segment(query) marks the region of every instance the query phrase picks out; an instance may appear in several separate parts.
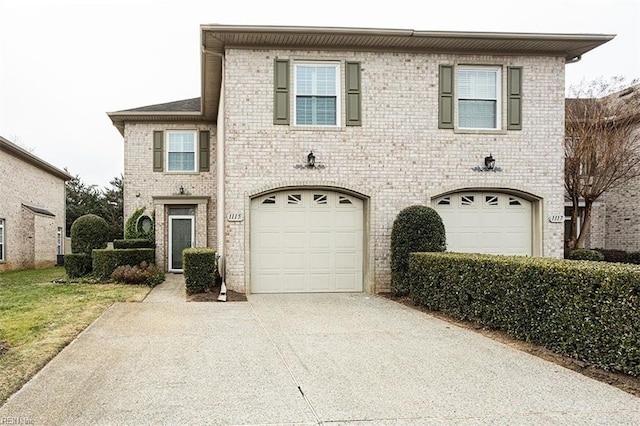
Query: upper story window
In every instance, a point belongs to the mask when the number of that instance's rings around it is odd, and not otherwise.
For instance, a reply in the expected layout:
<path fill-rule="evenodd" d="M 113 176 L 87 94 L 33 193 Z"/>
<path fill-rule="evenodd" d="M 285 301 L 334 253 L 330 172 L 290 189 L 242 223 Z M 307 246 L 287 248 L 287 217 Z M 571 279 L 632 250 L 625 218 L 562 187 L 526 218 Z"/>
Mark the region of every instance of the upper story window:
<path fill-rule="evenodd" d="M 454 65 L 439 65 L 439 116 L 438 128 L 443 129 L 451 129 L 489 131 L 522 130 L 522 81 L 523 67 L 517 67 Z M 506 70 L 506 85 L 503 79 L 503 75 Z M 506 115 L 506 124 L 502 121 Z"/>
<path fill-rule="evenodd" d="M 285 59 L 276 58 L 274 63 L 273 121 L 274 125 L 314 126 L 338 128 L 342 126 L 362 126 L 362 104 L 361 67 L 359 62 L 296 62 Z M 344 68 L 344 82 L 340 79 Z"/>
<path fill-rule="evenodd" d="M 153 130 L 153 171 L 156 172 L 187 173 L 198 172 L 208 172 L 210 169 L 210 160 L 211 156 L 210 147 L 210 130 L 204 130 L 196 131 L 194 130 Z"/>
<path fill-rule="evenodd" d="M 493 67 L 458 67 L 456 75 L 456 86 L 458 118 L 458 127 L 464 129 L 500 129 L 500 96 L 500 69 Z"/>
<path fill-rule="evenodd" d="M 295 93 L 294 101 L 295 125 L 303 126 L 307 125 L 320 126 L 339 126 L 339 96 L 340 91 L 339 76 L 340 64 L 322 63 L 298 63 L 294 65 L 295 81 L 294 89 Z"/>
<path fill-rule="evenodd" d="M 196 131 L 167 131 L 167 171 L 172 172 L 196 172 L 197 135 Z"/>
<path fill-rule="evenodd" d="M 5 244 L 4 219 L 0 219 L 0 261 L 4 261 L 5 259 Z"/>

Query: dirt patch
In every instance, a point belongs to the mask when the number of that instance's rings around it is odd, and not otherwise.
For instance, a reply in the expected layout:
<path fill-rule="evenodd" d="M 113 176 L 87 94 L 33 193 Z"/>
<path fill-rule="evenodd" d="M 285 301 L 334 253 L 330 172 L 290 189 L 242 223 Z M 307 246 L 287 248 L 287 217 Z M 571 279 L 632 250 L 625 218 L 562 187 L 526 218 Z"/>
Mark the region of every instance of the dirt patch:
<path fill-rule="evenodd" d="M 216 302 L 220 293 L 221 286 L 219 284 L 214 287 L 209 292 L 199 293 L 187 296 L 187 301 L 192 302 Z M 246 294 L 240 293 L 227 289 L 226 295 L 227 297 L 227 302 L 247 301 Z"/>
<path fill-rule="evenodd" d="M 544 347 L 531 343 L 518 340 L 501 331 L 493 330 L 488 329 L 476 323 L 468 321 L 461 321 L 440 312 L 432 311 L 415 304 L 407 297 L 396 297 L 388 293 L 380 295 L 417 310 L 460 327 L 472 330 L 499 342 L 582 374 L 593 379 L 603 382 L 618 388 L 635 396 L 640 397 L 640 378 L 616 372 L 605 371 L 591 364 L 572 358 L 560 355 Z"/>
<path fill-rule="evenodd" d="M 0 341 L 0 357 L 1 357 L 9 351 L 10 347 L 10 345 L 5 341 Z"/>

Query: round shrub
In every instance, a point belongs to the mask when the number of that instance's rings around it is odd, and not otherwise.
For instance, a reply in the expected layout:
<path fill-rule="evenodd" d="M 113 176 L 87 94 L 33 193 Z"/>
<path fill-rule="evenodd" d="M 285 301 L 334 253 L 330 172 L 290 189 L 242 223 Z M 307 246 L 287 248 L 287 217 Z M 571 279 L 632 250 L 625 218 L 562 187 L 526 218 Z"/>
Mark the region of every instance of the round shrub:
<path fill-rule="evenodd" d="M 634 251 L 636 252 L 631 252 L 629 253 L 627 258 L 627 262 L 640 265 L 640 251 Z"/>
<path fill-rule="evenodd" d="M 600 261 L 604 261 L 605 257 L 604 254 L 599 251 L 595 250 L 587 249 L 573 249 L 569 254 L 568 258 L 572 260 L 581 260 Z"/>
<path fill-rule="evenodd" d="M 391 236 L 391 268 L 392 272 L 391 283 L 391 290 L 396 295 L 406 295 L 409 291 L 409 253 L 414 252 L 443 252 L 446 248 L 446 240 L 445 227 L 439 214 L 432 208 L 419 205 L 415 205 L 406 208 L 400 212 L 394 221 Z"/>
<path fill-rule="evenodd" d="M 105 219 L 93 214 L 88 214 L 80 217 L 73 222 L 70 232 L 71 236 L 72 253 L 80 253 L 91 254 L 92 249 L 101 249 L 106 248 L 109 237 L 109 226 Z"/>

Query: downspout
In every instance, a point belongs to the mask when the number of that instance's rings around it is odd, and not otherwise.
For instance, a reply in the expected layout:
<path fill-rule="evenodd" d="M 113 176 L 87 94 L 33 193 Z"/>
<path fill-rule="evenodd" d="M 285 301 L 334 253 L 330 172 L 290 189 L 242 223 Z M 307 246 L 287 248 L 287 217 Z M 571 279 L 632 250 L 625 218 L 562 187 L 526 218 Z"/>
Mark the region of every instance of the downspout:
<path fill-rule="evenodd" d="M 222 281 L 219 301 L 226 301 L 226 268 L 225 245 L 225 118 L 224 102 L 225 98 L 225 58 L 223 54 L 221 56 L 221 85 L 218 112 L 217 125 L 217 149 L 216 147 L 217 158 L 217 239 L 220 256 L 221 265 L 219 265 Z"/>
<path fill-rule="evenodd" d="M 203 48 L 203 53 L 214 55 L 221 58 L 221 76 L 219 101 L 217 118 L 216 123 L 216 169 L 217 173 L 216 177 L 217 185 L 216 216 L 217 249 L 218 267 L 222 280 L 220 294 L 217 301 L 226 301 L 226 274 L 225 241 L 225 143 L 225 123 L 224 118 L 225 82 L 225 58 L 224 53 L 207 50 Z"/>

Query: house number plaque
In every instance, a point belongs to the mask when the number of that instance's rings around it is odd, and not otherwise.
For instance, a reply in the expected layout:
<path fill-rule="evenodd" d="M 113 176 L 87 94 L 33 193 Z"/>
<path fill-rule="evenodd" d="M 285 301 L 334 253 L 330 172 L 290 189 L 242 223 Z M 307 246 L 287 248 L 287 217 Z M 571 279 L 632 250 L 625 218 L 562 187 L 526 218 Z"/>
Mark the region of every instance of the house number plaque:
<path fill-rule="evenodd" d="M 243 213 L 241 212 L 235 212 L 233 213 L 229 213 L 228 216 L 228 221 L 231 222 L 242 222 L 243 220 Z"/>

